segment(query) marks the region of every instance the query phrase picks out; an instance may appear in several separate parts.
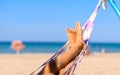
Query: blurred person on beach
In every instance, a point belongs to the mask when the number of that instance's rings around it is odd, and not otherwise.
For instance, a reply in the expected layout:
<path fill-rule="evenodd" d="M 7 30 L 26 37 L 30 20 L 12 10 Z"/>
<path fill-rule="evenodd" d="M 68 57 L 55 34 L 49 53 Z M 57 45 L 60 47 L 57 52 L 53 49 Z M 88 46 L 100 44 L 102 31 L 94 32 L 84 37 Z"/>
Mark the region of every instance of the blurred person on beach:
<path fill-rule="evenodd" d="M 105 49 L 103 47 L 101 50 L 101 54 L 105 54 Z"/>
<path fill-rule="evenodd" d="M 90 55 L 90 53 L 89 49 L 86 49 L 85 54 L 86 55 Z"/>
<path fill-rule="evenodd" d="M 56 59 L 52 61 L 47 64 L 46 65 L 42 71 L 37 74 L 40 75 L 65 75 L 64 70 L 69 67 L 69 66 L 75 58 L 81 51 L 85 45 L 83 41 L 82 34 L 83 36 L 83 32 L 81 26 L 79 22 L 77 22 L 75 29 L 76 30 L 69 28 L 66 29 L 66 30 L 68 38 L 68 39 L 70 42 L 69 46 L 70 44 L 70 49 L 64 53 L 58 56 L 57 57 Z"/>

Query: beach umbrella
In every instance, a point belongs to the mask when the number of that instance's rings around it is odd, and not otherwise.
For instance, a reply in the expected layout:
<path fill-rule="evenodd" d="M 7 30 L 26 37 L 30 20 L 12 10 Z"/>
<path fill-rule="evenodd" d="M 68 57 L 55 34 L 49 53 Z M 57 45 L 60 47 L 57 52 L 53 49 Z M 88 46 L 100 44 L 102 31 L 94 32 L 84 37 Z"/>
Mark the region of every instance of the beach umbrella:
<path fill-rule="evenodd" d="M 13 41 L 11 46 L 13 50 L 14 49 L 15 50 L 18 55 L 20 53 L 20 49 L 21 51 L 24 47 L 23 43 L 21 41 L 17 40 L 16 40 L 14 41 Z"/>

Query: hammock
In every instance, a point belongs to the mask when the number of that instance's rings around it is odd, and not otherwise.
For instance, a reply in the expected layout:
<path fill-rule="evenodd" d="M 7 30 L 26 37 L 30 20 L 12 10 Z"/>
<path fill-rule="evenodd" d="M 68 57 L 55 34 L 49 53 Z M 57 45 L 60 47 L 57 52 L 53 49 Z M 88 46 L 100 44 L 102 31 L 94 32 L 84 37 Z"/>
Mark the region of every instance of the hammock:
<path fill-rule="evenodd" d="M 73 62 L 73 64 L 69 66 L 69 69 L 64 70 L 65 74 L 68 75 L 73 75 L 74 73 L 74 71 L 76 67 L 82 59 L 85 54 L 85 50 L 87 49 L 88 43 L 92 32 L 94 21 L 98 13 L 98 11 L 102 2 L 101 0 L 99 0 L 99 1 L 94 11 L 91 16 L 88 20 L 83 27 L 83 39 L 86 45 L 80 53 L 75 59 Z M 69 49 L 69 45 L 68 47 L 69 42 L 69 41 L 61 48 L 49 59 L 34 71 L 29 75 L 37 75 L 40 71 L 41 73 L 41 71 L 46 65 L 48 63 L 51 61 L 55 60 L 57 56 L 63 53 Z"/>

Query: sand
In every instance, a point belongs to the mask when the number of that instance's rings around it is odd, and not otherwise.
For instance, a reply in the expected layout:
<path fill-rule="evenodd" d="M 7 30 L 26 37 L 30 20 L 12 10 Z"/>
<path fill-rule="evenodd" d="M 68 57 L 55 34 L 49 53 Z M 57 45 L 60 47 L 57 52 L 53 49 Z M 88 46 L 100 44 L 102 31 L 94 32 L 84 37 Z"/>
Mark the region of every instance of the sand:
<path fill-rule="evenodd" d="M 0 75 L 28 75 L 37 68 L 51 56 L 54 54 L 31 54 L 27 53 L 29 54 L 0 54 Z M 83 60 L 82 61 L 77 68 L 75 72 L 75 75 L 120 75 L 120 53 L 110 53 L 102 54 L 98 53 L 94 53 L 88 56 L 84 56 Z"/>

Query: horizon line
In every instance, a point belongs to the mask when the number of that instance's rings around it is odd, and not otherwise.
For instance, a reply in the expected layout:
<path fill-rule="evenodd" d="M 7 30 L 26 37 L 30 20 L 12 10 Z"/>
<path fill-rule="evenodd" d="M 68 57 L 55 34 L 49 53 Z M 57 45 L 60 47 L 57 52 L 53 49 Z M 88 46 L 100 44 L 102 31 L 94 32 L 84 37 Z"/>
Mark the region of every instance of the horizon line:
<path fill-rule="evenodd" d="M 64 43 L 68 41 L 23 41 L 21 42 L 28 43 Z M 110 42 L 106 41 L 108 42 L 103 41 L 105 42 L 101 41 L 92 41 L 88 43 L 119 43 L 120 45 L 120 42 Z M 4 43 L 7 42 L 5 43 L 13 42 L 11 41 L 0 41 L 0 43 Z"/>

